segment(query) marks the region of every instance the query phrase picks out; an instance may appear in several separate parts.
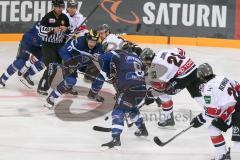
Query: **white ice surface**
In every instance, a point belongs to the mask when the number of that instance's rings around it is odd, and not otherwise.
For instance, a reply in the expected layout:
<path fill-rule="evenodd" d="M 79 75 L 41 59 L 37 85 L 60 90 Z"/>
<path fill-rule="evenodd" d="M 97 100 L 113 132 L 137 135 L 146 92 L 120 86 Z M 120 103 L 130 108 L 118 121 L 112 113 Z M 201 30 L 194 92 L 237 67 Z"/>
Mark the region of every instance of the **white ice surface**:
<path fill-rule="evenodd" d="M 104 152 L 100 150 L 100 145 L 112 139 L 110 133 L 104 133 L 93 131 L 91 126 L 96 125 L 110 127 L 111 120 L 105 121 L 105 116 L 110 116 L 110 112 L 106 115 L 98 118 L 83 122 L 77 121 L 63 121 L 56 117 L 54 112 L 42 107 L 45 99 L 40 97 L 35 93 L 36 88 L 31 90 L 24 87 L 19 81 L 15 74 L 9 80 L 5 89 L 0 90 L 0 160 L 98 160 L 151 160 L 155 159 L 170 160 L 210 160 L 214 154 L 214 150 L 207 132 L 207 124 L 201 128 L 190 130 L 166 146 L 162 148 L 156 145 L 151 139 L 157 135 L 161 140 L 165 141 L 175 134 L 189 125 L 189 114 L 196 115 L 204 110 L 192 99 L 188 93 L 184 91 L 174 97 L 174 110 L 179 117 L 176 117 L 177 123 L 174 129 L 162 129 L 157 127 L 157 121 L 153 119 L 146 122 L 150 135 L 148 138 L 136 138 L 133 134 L 136 128 L 125 128 L 121 138 L 122 142 L 122 151 L 106 151 Z M 240 81 L 240 50 L 236 49 L 178 46 L 184 48 L 189 56 L 198 64 L 205 62 L 210 63 L 213 67 L 215 72 L 220 75 L 225 75 L 230 78 Z M 18 43 L 0 43 L 0 73 L 3 73 L 9 64 L 14 60 L 18 47 Z M 75 113 L 81 113 L 91 109 L 96 103 L 90 101 L 82 95 L 74 99 L 70 110 Z M 154 105 L 143 107 L 142 113 L 149 116 L 152 114 L 158 115 L 158 108 Z M 158 45 L 143 45 L 153 48 L 155 51 L 168 48 L 170 46 Z M 232 158 L 234 160 L 240 160 L 240 149 L 238 152 L 233 146 Z M 224 135 L 228 146 L 232 146 L 230 131 Z M 82 81 L 81 75 L 77 85 L 90 87 L 90 85 Z M 113 88 L 108 83 L 103 86 L 108 91 L 113 92 Z M 36 85 L 41 75 L 41 74 L 34 77 Z M 71 100 L 71 96 L 63 98 Z M 187 119 L 182 116 L 187 116 Z"/>

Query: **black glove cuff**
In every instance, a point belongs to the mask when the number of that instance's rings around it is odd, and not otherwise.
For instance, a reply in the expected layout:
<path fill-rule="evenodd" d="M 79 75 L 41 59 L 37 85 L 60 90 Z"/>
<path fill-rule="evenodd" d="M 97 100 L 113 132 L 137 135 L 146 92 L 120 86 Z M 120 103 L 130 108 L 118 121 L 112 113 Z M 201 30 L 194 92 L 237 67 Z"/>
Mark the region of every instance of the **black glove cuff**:
<path fill-rule="evenodd" d="M 203 117 L 202 114 L 199 114 L 199 115 L 192 119 L 191 123 L 190 124 L 195 128 L 197 128 L 203 125 L 206 121 Z"/>
<path fill-rule="evenodd" d="M 202 114 L 198 114 L 200 115 L 198 116 L 197 117 L 200 123 L 204 124 L 205 122 L 206 124 L 206 120 L 203 118 Z"/>
<path fill-rule="evenodd" d="M 211 124 L 217 128 L 224 132 L 225 132 L 232 126 L 229 126 L 225 121 L 224 123 L 223 119 L 219 118 L 217 118 L 213 120 Z"/>

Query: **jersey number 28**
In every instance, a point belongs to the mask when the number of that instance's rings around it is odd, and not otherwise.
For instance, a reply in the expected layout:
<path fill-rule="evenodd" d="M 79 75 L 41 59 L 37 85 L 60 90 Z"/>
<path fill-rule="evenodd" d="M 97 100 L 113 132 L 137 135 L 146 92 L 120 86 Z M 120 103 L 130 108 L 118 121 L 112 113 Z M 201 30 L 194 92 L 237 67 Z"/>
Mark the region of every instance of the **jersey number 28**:
<path fill-rule="evenodd" d="M 172 56 L 170 56 L 167 58 L 167 62 L 170 64 L 173 64 L 177 66 L 178 67 L 180 67 L 183 62 L 183 59 L 185 59 L 185 57 L 177 54 L 171 53 Z"/>
<path fill-rule="evenodd" d="M 229 95 L 234 97 L 235 100 L 237 100 L 238 96 L 237 97 L 237 93 L 233 86 L 231 85 L 232 86 L 227 89 L 229 90 L 227 90 Z"/>

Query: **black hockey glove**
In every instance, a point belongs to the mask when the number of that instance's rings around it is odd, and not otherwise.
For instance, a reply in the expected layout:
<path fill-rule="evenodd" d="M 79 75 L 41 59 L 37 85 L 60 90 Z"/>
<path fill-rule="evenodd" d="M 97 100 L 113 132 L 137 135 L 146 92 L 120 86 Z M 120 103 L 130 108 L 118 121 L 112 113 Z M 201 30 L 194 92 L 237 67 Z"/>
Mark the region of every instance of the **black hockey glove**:
<path fill-rule="evenodd" d="M 150 104 L 154 103 L 155 99 L 152 94 L 150 90 L 149 92 L 148 90 L 147 95 L 145 99 L 145 103 L 146 105 L 150 105 Z"/>
<path fill-rule="evenodd" d="M 230 125 L 229 125 L 225 122 L 224 122 L 222 118 L 215 118 L 211 123 L 212 125 L 224 132 L 225 132 L 232 126 Z"/>
<path fill-rule="evenodd" d="M 202 113 L 196 116 L 196 117 L 191 120 L 190 125 L 191 125 L 195 128 L 199 128 L 201 126 L 205 123 L 206 123 L 206 120 L 203 118 Z"/>
<path fill-rule="evenodd" d="M 150 104 L 154 103 L 155 99 L 151 97 L 150 98 L 148 97 L 145 98 L 145 103 L 146 105 L 150 105 Z"/>
<path fill-rule="evenodd" d="M 169 95 L 174 95 L 181 91 L 182 90 L 176 89 L 176 85 L 179 83 L 177 81 L 173 81 L 173 82 L 169 84 L 164 92 L 165 93 Z"/>

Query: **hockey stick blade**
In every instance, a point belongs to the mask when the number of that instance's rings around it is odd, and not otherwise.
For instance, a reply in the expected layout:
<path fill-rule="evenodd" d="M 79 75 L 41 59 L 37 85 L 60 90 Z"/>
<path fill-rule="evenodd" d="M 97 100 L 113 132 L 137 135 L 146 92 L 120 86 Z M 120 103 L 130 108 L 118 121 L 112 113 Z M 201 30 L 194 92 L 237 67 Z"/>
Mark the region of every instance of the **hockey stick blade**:
<path fill-rule="evenodd" d="M 153 138 L 155 139 L 153 139 L 155 143 L 159 146 L 163 147 L 164 146 L 172 141 L 180 135 L 192 128 L 192 125 L 190 125 L 190 126 L 180 132 L 171 138 L 167 141 L 166 142 L 162 142 L 157 136 L 155 137 Z"/>
<path fill-rule="evenodd" d="M 29 89 L 32 89 L 34 87 L 32 86 L 31 88 L 31 86 L 26 83 L 28 82 L 26 82 L 21 78 L 19 78 L 19 81 L 25 86 Z"/>
<path fill-rule="evenodd" d="M 103 132 L 112 132 L 110 131 L 113 129 L 104 127 L 98 126 L 93 126 L 93 130 Z"/>
<path fill-rule="evenodd" d="M 168 141 L 164 143 L 156 136 L 157 137 L 154 137 L 153 141 L 154 139 L 154 141 L 157 145 L 162 147 L 169 143 Z"/>

